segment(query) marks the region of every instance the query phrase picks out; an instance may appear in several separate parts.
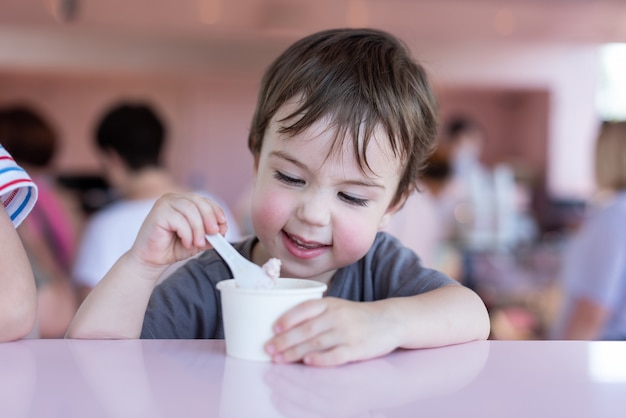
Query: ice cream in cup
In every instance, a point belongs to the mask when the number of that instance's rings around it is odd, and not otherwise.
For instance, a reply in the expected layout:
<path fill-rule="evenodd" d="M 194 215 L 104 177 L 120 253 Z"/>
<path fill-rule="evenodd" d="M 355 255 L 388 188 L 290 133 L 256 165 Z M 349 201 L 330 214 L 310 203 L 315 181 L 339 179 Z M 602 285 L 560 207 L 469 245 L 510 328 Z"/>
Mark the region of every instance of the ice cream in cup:
<path fill-rule="evenodd" d="M 306 279 L 286 278 L 276 278 L 273 288 L 245 288 L 236 286 L 234 279 L 221 281 L 217 284 L 217 288 L 220 292 L 226 349 L 227 355 L 239 359 L 269 362 L 272 358 L 264 351 L 264 345 L 274 334 L 272 330 L 273 325 L 280 316 L 291 308 L 307 300 L 321 298 L 327 287 L 324 283 Z"/>

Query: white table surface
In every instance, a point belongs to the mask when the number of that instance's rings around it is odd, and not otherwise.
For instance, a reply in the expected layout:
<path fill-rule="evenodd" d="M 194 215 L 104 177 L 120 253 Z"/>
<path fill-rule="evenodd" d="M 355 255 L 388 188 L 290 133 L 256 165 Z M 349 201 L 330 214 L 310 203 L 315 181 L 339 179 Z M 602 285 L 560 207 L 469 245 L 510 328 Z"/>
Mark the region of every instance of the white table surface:
<path fill-rule="evenodd" d="M 130 340 L 108 341 L 60 340 L 23 340 L 0 344 L 0 417 L 263 417 L 388 417 L 626 417 L 626 342 L 494 341 L 477 342 L 435 349 L 398 351 L 382 358 L 331 368 L 317 368 L 300 365 L 278 365 L 237 360 L 226 356 L 222 340 Z"/>

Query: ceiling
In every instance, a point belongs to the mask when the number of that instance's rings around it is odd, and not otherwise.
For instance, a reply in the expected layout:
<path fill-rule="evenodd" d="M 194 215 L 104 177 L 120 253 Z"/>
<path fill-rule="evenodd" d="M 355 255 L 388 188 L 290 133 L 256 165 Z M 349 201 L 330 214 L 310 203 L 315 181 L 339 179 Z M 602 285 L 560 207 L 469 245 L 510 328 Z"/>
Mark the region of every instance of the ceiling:
<path fill-rule="evenodd" d="M 498 44 L 581 44 L 626 41 L 626 0 L 289 0 L 0 0 L 0 65 L 61 65 L 61 61 L 71 64 L 97 67 L 111 61 L 125 62 L 129 65 L 151 65 L 167 56 L 170 66 L 198 65 L 218 71 L 258 72 L 277 54 L 296 38 L 320 29 L 347 26 L 369 26 L 387 30 L 401 37 L 413 48 L 429 50 L 462 46 Z"/>
<path fill-rule="evenodd" d="M 626 40 L 626 2 L 622 0 L 35 0 L 1 0 L 0 5 L 0 24 L 33 28 L 60 29 L 60 22 L 77 30 L 88 30 L 93 32 L 173 37 L 192 40 L 203 40 L 227 38 L 257 42 L 290 35 L 297 36 L 323 28 L 341 26 L 375 26 L 426 40 L 448 41 L 467 38 L 478 41 L 499 38 L 556 41 L 591 41 Z"/>

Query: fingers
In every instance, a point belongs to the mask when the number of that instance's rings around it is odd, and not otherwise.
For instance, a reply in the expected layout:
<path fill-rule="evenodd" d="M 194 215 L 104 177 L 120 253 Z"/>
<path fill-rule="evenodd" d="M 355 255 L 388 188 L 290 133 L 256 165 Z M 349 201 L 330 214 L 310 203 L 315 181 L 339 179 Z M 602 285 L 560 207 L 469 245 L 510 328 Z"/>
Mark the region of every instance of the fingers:
<path fill-rule="evenodd" d="M 205 238 L 205 234 L 225 233 L 227 226 L 226 216 L 220 206 L 203 196 L 191 193 L 185 193 L 177 194 L 172 193 L 161 196 L 154 205 L 143 224 L 133 245 L 132 252 L 137 258 L 147 264 L 160 266 L 182 260 L 210 247 Z"/>
<path fill-rule="evenodd" d="M 327 365 L 340 364 L 349 361 L 348 357 L 349 351 L 345 349 L 346 340 L 341 329 L 337 327 L 329 308 L 332 298 L 304 302 L 281 317 L 274 326 L 276 336 L 266 344 L 266 350 L 271 355 L 274 362 L 283 363 L 302 361 L 306 364 L 317 365 Z"/>
<path fill-rule="evenodd" d="M 331 366 L 343 364 L 353 361 L 354 350 L 349 347 L 336 330 L 332 330 L 315 336 L 305 340 L 283 351 L 278 351 L 272 355 L 272 361 L 279 363 L 288 363 L 301 361 L 307 365 L 320 366 Z"/>
<path fill-rule="evenodd" d="M 290 310 L 279 318 L 274 325 L 273 330 L 277 335 L 266 344 L 266 350 L 272 357 L 273 361 L 278 363 L 300 361 L 305 353 L 305 344 L 312 336 L 316 336 L 326 331 L 327 327 L 320 318 L 326 308 L 326 306 L 323 300 L 314 300 L 305 302 Z M 310 321 L 311 317 L 317 319 L 316 321 Z"/>
<path fill-rule="evenodd" d="M 311 300 L 302 303 L 295 308 L 290 310 L 280 317 L 274 325 L 273 330 L 277 334 L 294 327 L 302 323 L 311 318 L 320 316 L 327 310 L 327 300 L 323 299 L 319 299 L 317 300 Z"/>
<path fill-rule="evenodd" d="M 354 356 L 354 351 L 344 345 L 339 345 L 323 352 L 313 352 L 307 355 L 303 358 L 303 362 L 308 365 L 323 367 L 335 366 L 345 364 L 352 361 L 358 360 L 360 359 Z"/>
<path fill-rule="evenodd" d="M 379 310 L 374 303 L 360 303 L 329 297 L 303 303 L 290 310 L 277 321 L 274 328 L 276 334 L 266 345 L 266 350 L 274 362 L 283 363 L 301 361 L 308 365 L 323 366 L 339 365 L 354 361 L 372 358 L 389 353 L 396 347 L 392 339 L 383 337 L 388 330 L 389 323 L 380 317 Z M 381 338 L 371 338 L 375 335 Z"/>
<path fill-rule="evenodd" d="M 205 234 L 225 233 L 227 226 L 227 222 L 226 217 L 221 207 L 212 201 L 199 195 L 190 193 L 188 194 L 167 194 L 160 198 L 156 205 L 166 206 L 169 212 L 166 216 L 168 229 L 174 230 L 185 248 L 198 247 L 205 248 L 207 245 L 205 238 Z"/>

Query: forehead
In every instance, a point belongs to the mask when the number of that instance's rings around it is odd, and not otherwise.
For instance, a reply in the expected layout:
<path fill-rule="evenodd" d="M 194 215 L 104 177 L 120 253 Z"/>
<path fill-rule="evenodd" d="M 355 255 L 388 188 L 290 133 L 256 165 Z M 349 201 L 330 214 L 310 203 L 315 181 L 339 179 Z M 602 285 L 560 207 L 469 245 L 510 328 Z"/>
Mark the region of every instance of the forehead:
<path fill-rule="evenodd" d="M 293 100 L 280 107 L 272 119 L 268 131 L 271 138 L 267 138 L 263 141 L 267 143 L 268 139 L 276 146 L 292 152 L 302 160 L 308 160 L 313 156 L 317 157 L 322 156 L 325 162 L 332 162 L 343 166 L 350 165 L 357 165 L 365 175 L 378 177 L 381 171 L 389 171 L 400 172 L 402 162 L 398 156 L 394 154 L 389 138 L 382 126 L 377 126 L 367 139 L 364 135 L 364 129 L 359 132 L 357 137 L 349 130 L 338 126 L 332 115 L 326 115 L 302 131 L 294 134 L 282 131 L 287 127 L 291 126 L 299 120 L 302 115 L 294 114 L 298 107 L 298 102 Z"/>

